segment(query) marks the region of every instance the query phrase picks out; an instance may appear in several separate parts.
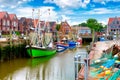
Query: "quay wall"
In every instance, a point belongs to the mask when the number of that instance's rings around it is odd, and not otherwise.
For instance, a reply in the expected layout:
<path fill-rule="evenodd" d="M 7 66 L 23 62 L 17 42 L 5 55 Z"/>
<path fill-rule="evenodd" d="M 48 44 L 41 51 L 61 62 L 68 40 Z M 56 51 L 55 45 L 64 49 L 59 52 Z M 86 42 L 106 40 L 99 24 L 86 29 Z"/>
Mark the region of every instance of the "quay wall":
<path fill-rule="evenodd" d="M 20 39 L 17 40 L 11 40 L 13 41 L 8 40 L 3 42 L 0 42 L 0 62 L 1 62 L 13 59 L 18 58 L 22 58 L 27 57 L 25 46 L 30 42 L 28 40 Z"/>

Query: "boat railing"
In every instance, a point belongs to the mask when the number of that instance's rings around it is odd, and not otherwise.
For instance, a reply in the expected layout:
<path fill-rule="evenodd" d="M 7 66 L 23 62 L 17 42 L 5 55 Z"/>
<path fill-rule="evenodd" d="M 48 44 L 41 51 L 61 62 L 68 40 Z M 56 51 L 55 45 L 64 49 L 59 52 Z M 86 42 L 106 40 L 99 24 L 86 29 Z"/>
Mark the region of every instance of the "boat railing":
<path fill-rule="evenodd" d="M 87 80 L 88 78 L 88 72 L 89 60 L 87 51 L 85 51 L 77 53 L 74 57 L 75 67 L 75 80 L 78 80 L 79 76 L 79 72 L 82 72 L 84 76 L 84 79 Z"/>

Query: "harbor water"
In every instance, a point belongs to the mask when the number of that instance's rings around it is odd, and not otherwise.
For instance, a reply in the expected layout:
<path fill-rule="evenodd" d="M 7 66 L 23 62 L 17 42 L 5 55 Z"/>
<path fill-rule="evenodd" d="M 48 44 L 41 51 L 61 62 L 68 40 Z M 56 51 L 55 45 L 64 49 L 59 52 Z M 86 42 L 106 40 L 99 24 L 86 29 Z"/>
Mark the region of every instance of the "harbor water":
<path fill-rule="evenodd" d="M 68 50 L 62 53 L 58 53 L 54 55 L 46 57 L 35 58 L 33 59 L 24 58 L 14 59 L 9 61 L 3 62 L 0 63 L 0 80 L 75 80 L 75 73 L 74 58 L 75 54 L 79 52 L 85 51 L 85 48 L 79 48 L 72 50 Z"/>

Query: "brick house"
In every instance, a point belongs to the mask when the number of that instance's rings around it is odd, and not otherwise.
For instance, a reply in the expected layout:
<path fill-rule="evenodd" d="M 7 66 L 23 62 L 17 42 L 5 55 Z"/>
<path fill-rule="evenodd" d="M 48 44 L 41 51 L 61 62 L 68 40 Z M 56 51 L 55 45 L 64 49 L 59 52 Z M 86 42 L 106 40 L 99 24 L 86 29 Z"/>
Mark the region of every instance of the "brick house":
<path fill-rule="evenodd" d="M 48 28 L 50 32 L 52 32 L 56 31 L 56 22 L 47 22 L 45 23 L 46 25 L 45 26 L 48 31 Z"/>
<path fill-rule="evenodd" d="M 34 25 L 33 20 L 30 18 L 21 17 L 19 20 L 19 21 L 18 25 L 19 23 L 18 29 L 20 32 L 25 34 L 30 32 L 30 30 Z"/>
<path fill-rule="evenodd" d="M 61 25 L 59 31 L 59 35 L 60 39 L 65 38 L 63 37 L 70 38 L 69 32 L 70 33 L 72 33 L 72 31 L 71 27 L 66 20 L 65 22 L 61 22 Z"/>
<path fill-rule="evenodd" d="M 10 29 L 12 29 L 14 31 L 18 31 L 18 19 L 16 15 L 17 14 L 9 14 L 10 20 Z"/>
<path fill-rule="evenodd" d="M 51 32 L 54 33 L 52 32 L 56 31 L 56 22 L 50 22 L 40 21 L 40 28 L 46 32 Z M 33 20 L 34 24 L 34 27 L 39 27 L 37 26 L 38 24 L 38 19 L 34 19 L 36 20 Z"/>
<path fill-rule="evenodd" d="M 31 31 L 33 27 L 34 29 L 33 19 L 32 18 L 28 18 L 26 19 L 27 25 L 26 29 L 29 34 L 30 31 L 30 29 Z"/>
<path fill-rule="evenodd" d="M 113 34 L 118 32 L 119 34 L 120 32 L 120 17 L 115 17 L 113 18 L 109 18 L 108 23 L 108 29 L 107 30 L 109 34 Z"/>
<path fill-rule="evenodd" d="M 25 26 L 23 25 L 26 25 L 26 19 L 27 18 L 23 17 L 19 19 L 18 24 L 18 31 L 22 32 L 20 33 L 25 33 L 25 28 L 24 30 Z"/>
<path fill-rule="evenodd" d="M 10 18 L 8 13 L 6 12 L 0 12 L 0 32 L 1 30 L 3 34 L 9 34 L 10 26 Z"/>
<path fill-rule="evenodd" d="M 53 39 L 55 41 L 57 41 L 57 33 L 56 26 L 56 22 L 46 22 L 45 29 L 46 27 L 45 31 L 52 33 Z"/>

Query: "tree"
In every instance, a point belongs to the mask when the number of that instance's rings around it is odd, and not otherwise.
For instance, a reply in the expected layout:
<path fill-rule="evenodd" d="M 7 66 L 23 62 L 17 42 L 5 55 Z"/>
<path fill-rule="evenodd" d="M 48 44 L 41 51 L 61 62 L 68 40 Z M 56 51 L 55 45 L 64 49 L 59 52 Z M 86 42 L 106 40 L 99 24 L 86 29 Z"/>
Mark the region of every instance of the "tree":
<path fill-rule="evenodd" d="M 84 22 L 80 24 L 79 25 L 79 26 L 86 27 L 88 25 Z"/>
<path fill-rule="evenodd" d="M 59 31 L 61 25 L 59 24 L 56 25 L 56 30 Z"/>
<path fill-rule="evenodd" d="M 103 27 L 101 23 L 97 23 L 99 22 L 95 19 L 91 18 L 87 20 L 87 26 L 91 29 L 92 33 L 92 42 L 94 42 L 95 36 L 95 31 L 97 31 L 101 30 L 102 26 Z"/>
<path fill-rule="evenodd" d="M 102 31 L 104 27 L 103 27 L 102 23 L 97 23 L 97 28 L 94 30 L 99 32 Z"/>

